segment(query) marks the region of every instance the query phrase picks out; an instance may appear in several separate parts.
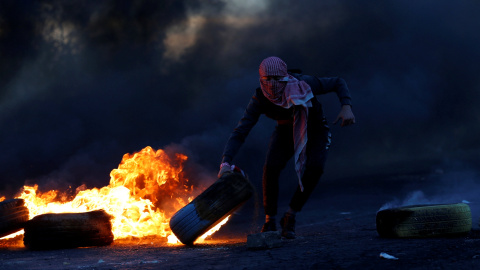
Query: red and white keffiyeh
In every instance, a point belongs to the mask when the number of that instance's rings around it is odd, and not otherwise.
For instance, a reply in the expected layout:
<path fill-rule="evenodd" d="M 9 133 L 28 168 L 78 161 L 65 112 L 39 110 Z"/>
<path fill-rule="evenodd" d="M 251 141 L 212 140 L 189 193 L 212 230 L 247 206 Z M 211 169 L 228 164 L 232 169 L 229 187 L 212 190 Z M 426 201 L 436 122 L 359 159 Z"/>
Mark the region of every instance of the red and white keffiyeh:
<path fill-rule="evenodd" d="M 268 57 L 261 62 L 259 69 L 260 79 L 260 83 L 263 94 L 274 104 L 287 109 L 294 106 L 293 134 L 294 144 L 295 169 L 299 180 L 301 191 L 303 191 L 302 177 L 304 172 L 306 160 L 307 129 L 308 111 L 308 107 L 312 106 L 311 100 L 314 96 L 309 85 L 303 81 L 300 81 L 294 77 L 288 74 L 286 62 L 277 57 Z M 281 76 L 284 78 L 280 81 L 272 80 L 266 81 L 261 78 L 265 76 Z"/>

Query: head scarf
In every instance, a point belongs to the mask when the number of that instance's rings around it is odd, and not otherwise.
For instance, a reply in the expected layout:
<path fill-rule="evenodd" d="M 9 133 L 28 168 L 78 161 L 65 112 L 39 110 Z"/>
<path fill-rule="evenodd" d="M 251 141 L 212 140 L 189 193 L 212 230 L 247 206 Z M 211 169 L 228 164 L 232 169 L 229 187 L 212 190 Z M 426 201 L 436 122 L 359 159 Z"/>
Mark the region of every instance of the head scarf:
<path fill-rule="evenodd" d="M 288 74 L 286 62 L 277 57 L 268 57 L 262 61 L 259 68 L 260 80 L 260 85 L 263 93 L 268 100 L 277 105 L 287 109 L 294 106 L 293 136 L 294 144 L 295 170 L 299 179 L 300 190 L 303 191 L 302 179 L 305 167 L 306 159 L 307 128 L 308 108 L 312 106 L 311 100 L 314 96 L 309 85 L 305 81 L 300 81 L 294 77 Z M 281 76 L 284 78 L 279 81 L 272 80 L 268 81 L 262 80 L 262 76 Z"/>

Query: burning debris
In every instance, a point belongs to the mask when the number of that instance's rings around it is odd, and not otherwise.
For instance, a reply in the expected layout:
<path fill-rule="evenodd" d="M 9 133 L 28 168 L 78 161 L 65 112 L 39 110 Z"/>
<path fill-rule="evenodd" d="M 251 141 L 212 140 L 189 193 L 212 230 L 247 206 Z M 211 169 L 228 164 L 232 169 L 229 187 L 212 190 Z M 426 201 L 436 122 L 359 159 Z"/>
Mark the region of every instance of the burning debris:
<path fill-rule="evenodd" d="M 22 230 L 24 224 L 28 219 L 28 214 L 29 216 L 28 210 L 24 205 L 24 200 L 20 199 L 10 199 L 12 200 L 3 201 L 3 199 L 0 203 L 0 238 L 16 232 Z"/>
<path fill-rule="evenodd" d="M 27 226 L 29 231 L 33 232 L 35 225 L 42 220 L 50 220 L 50 216 L 37 217 L 49 213 L 82 213 L 101 210 L 111 218 L 111 230 L 113 239 L 122 239 L 132 237 L 140 238 L 150 236 L 169 238 L 171 243 L 177 242 L 169 226 L 170 217 L 181 208 L 193 200 L 199 187 L 194 192 L 194 187 L 183 174 L 183 163 L 187 160 L 187 156 L 181 154 L 169 155 L 160 149 L 156 151 L 149 146 L 134 154 L 125 154 L 117 169 L 111 171 L 109 185 L 101 188 L 95 188 L 89 189 L 81 188 L 72 200 L 64 201 L 58 201 L 64 195 L 55 189 L 45 192 L 38 192 L 38 186 L 24 186 L 23 191 L 18 197 L 24 201 L 31 220 Z M 57 216 L 59 224 L 70 221 L 73 216 Z M 20 231 L 15 234 L 9 235 L 5 238 L 11 238 L 24 232 Z M 25 238 L 32 239 L 33 233 L 26 233 Z M 72 218 L 87 218 L 81 215 Z M 93 214 L 85 214 L 89 217 Z"/>
<path fill-rule="evenodd" d="M 109 245 L 113 242 L 114 238 L 112 231 L 112 225 L 110 221 L 112 217 L 102 210 L 97 210 L 81 213 L 43 214 L 35 217 L 26 223 L 25 228 L 24 243 L 27 248 L 36 250 L 45 249 L 74 248 L 78 247 L 99 246 Z"/>

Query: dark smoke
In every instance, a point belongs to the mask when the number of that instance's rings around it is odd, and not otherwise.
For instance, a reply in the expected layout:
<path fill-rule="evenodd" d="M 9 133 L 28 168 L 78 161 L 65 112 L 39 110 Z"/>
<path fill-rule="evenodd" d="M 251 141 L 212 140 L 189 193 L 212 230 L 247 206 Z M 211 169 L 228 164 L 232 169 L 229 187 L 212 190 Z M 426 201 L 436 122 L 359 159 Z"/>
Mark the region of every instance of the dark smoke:
<path fill-rule="evenodd" d="M 201 178 L 215 177 L 224 145 L 258 83 L 257 70 L 261 59 L 273 55 L 283 58 L 290 67 L 300 68 L 306 73 L 322 76 L 339 76 L 347 80 L 352 94 L 358 124 L 350 128 L 332 127 L 334 142 L 324 179 L 331 179 L 363 174 L 399 173 L 426 170 L 446 159 L 471 163 L 478 162 L 480 122 L 479 35 L 480 22 L 477 18 L 480 3 L 476 1 L 332 1 L 80 1 L 44 0 L 40 1 L 0 1 L 0 194 L 13 194 L 26 182 L 60 188 L 85 184 L 89 187 L 107 185 L 111 170 L 117 167 L 124 153 L 138 151 L 148 145 L 156 149 L 179 144 L 190 157 L 191 166 L 202 167 Z M 269 136 L 274 123 L 263 117 L 250 135 L 235 161 L 258 183 Z M 339 108 L 335 95 L 321 96 L 329 121 L 333 121 Z M 294 177 L 293 169 L 289 168 L 285 177 Z"/>

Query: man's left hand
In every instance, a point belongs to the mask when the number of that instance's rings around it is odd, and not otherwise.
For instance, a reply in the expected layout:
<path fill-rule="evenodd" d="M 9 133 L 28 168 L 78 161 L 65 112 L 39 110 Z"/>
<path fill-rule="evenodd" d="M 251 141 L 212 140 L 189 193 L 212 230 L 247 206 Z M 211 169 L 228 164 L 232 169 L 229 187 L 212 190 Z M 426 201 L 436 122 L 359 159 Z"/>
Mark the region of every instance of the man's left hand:
<path fill-rule="evenodd" d="M 351 109 L 351 106 L 349 105 L 343 105 L 340 112 L 337 117 L 333 124 L 336 124 L 341 118 L 341 127 L 350 125 L 355 124 L 355 117 Z"/>

